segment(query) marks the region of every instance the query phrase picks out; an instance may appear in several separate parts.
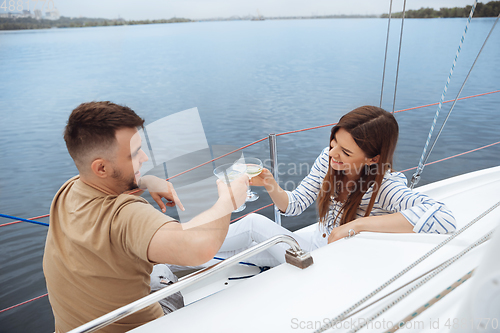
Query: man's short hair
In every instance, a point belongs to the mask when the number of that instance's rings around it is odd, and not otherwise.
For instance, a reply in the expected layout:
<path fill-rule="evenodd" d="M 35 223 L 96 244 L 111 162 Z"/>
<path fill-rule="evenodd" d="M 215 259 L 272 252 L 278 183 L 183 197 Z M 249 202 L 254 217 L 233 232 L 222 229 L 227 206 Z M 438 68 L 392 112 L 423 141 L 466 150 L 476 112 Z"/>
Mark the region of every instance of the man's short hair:
<path fill-rule="evenodd" d="M 83 103 L 73 110 L 68 120 L 64 133 L 64 138 L 69 153 L 73 159 L 80 173 L 87 171 L 90 164 L 95 158 L 104 158 L 109 159 L 114 157 L 113 151 L 116 146 L 116 131 L 123 128 L 135 128 L 142 127 L 145 121 L 140 117 L 130 108 L 112 103 L 108 101 L 96 102 Z"/>

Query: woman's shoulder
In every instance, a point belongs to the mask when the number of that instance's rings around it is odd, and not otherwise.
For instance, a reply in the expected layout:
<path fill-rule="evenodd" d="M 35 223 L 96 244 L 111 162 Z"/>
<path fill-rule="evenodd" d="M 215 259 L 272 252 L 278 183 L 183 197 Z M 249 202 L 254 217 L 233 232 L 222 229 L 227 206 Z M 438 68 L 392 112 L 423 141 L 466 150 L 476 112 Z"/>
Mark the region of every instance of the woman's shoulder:
<path fill-rule="evenodd" d="M 408 181 L 405 175 L 402 173 L 401 172 L 388 170 L 385 174 L 383 179 L 382 182 L 395 183 L 400 183 L 405 185 L 406 187 L 408 183 Z"/>
<path fill-rule="evenodd" d="M 329 155 L 329 147 L 325 147 L 320 153 L 318 157 L 316 158 L 316 162 L 320 161 L 322 165 L 323 165 L 325 161 L 327 166 L 328 165 Z"/>
<path fill-rule="evenodd" d="M 330 148 L 331 147 L 326 146 L 328 147 L 326 147 L 321 151 L 320 156 L 324 156 L 324 155 L 328 156 Z"/>

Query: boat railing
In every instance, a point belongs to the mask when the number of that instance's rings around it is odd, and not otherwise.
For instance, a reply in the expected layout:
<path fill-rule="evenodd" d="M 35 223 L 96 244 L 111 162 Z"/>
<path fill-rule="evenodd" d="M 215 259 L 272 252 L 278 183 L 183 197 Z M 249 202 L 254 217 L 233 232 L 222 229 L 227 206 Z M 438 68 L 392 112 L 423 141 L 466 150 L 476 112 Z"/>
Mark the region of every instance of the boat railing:
<path fill-rule="evenodd" d="M 270 135 L 261 139 L 236 149 L 228 153 L 208 161 L 184 171 L 167 179 L 168 180 L 189 172 L 201 167 L 214 161 L 251 146 L 266 140 L 269 140 L 271 151 L 274 149 L 275 154 L 271 153 L 271 164 L 277 167 L 271 168 L 274 176 L 278 178 L 277 161 L 277 150 L 276 145 L 277 137 L 280 136 L 328 127 L 335 125 L 335 124 L 327 124 L 323 125 Z M 49 217 L 49 214 L 42 215 L 26 219 L 8 215 L 0 214 L 0 218 L 7 218 L 15 221 L 2 224 L 0 226 L 1 227 L 12 225 L 24 222 L 33 223 L 48 226 L 48 223 L 35 221 L 37 220 Z M 470 153 L 500 144 L 500 140 L 493 143 L 467 151 L 435 161 L 426 163 L 426 166 Z M 0 310 L 0 313 L 5 312 L 44 297 L 48 295 L 48 292 L 44 294 L 17 304 Z M 437 105 L 440 103 L 429 103 L 431 104 L 422 105 L 395 111 L 397 113 L 415 110 Z M 488 92 L 459 98 L 457 100 L 462 100 L 499 93 L 500 90 L 497 90 Z M 259 211 L 274 205 L 270 203 L 251 212 L 243 215 L 231 220 L 231 223 L 236 221 L 252 213 Z M 281 224 L 281 215 L 275 206 L 275 221 L 279 224 Z M 417 166 L 403 170 L 398 170 L 401 172 L 405 172 L 416 169 L 417 169 Z M 448 103 L 455 102 L 455 100 L 448 100 L 442 103 Z"/>
<path fill-rule="evenodd" d="M 245 259 L 263 251 L 279 243 L 285 243 L 290 246 L 285 255 L 286 262 L 302 269 L 309 267 L 314 262 L 309 253 L 303 251 L 297 242 L 293 237 L 286 235 L 278 235 L 243 251 L 216 264 L 181 278 L 176 282 L 136 301 L 113 311 L 72 330 L 68 333 L 74 333 L 93 332 L 121 319 L 146 307 L 191 285 L 207 278 Z"/>

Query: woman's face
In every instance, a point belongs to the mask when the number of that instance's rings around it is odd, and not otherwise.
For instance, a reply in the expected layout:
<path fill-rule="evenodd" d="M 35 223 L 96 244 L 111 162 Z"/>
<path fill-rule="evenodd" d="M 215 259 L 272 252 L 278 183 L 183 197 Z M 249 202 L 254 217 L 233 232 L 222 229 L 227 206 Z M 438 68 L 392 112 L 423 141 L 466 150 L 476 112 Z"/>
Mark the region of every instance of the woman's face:
<path fill-rule="evenodd" d="M 369 165 L 377 163 L 379 156 L 372 158 L 367 158 L 364 152 L 356 143 L 349 132 L 347 132 L 344 128 L 340 128 L 336 133 L 334 138 L 330 143 L 330 149 L 329 153 L 330 159 L 330 166 L 335 170 L 340 171 L 344 171 L 344 174 L 350 179 L 356 179 L 363 169 L 365 165 Z"/>

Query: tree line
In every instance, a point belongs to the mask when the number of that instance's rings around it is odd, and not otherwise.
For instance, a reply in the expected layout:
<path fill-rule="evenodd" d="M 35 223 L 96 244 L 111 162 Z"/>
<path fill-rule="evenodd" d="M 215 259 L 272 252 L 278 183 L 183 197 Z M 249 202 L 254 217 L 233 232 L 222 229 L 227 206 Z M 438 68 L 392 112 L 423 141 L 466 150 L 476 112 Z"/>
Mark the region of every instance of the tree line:
<path fill-rule="evenodd" d="M 443 18 L 464 17 L 468 17 L 471 10 L 472 6 L 468 5 L 464 7 L 442 8 L 438 10 L 434 10 L 433 8 L 421 8 L 417 10 L 409 10 L 405 12 L 405 18 Z M 478 2 L 474 13 L 474 17 L 497 17 L 500 13 L 500 1 L 491 1 L 485 4 Z M 402 18 L 402 11 L 397 13 L 392 13 L 391 17 L 398 18 Z M 390 16 L 387 14 L 383 14 L 382 17 L 387 18 Z"/>
<path fill-rule="evenodd" d="M 0 30 L 11 30 L 34 29 L 64 28 L 81 27 L 110 26 L 128 25 L 149 24 L 172 23 L 189 22 L 192 20 L 181 18 L 177 18 L 157 20 L 146 20 L 128 21 L 121 19 L 112 20 L 99 18 L 71 18 L 62 16 L 57 20 L 51 20 L 43 19 L 39 20 L 32 18 L 0 18 Z"/>

